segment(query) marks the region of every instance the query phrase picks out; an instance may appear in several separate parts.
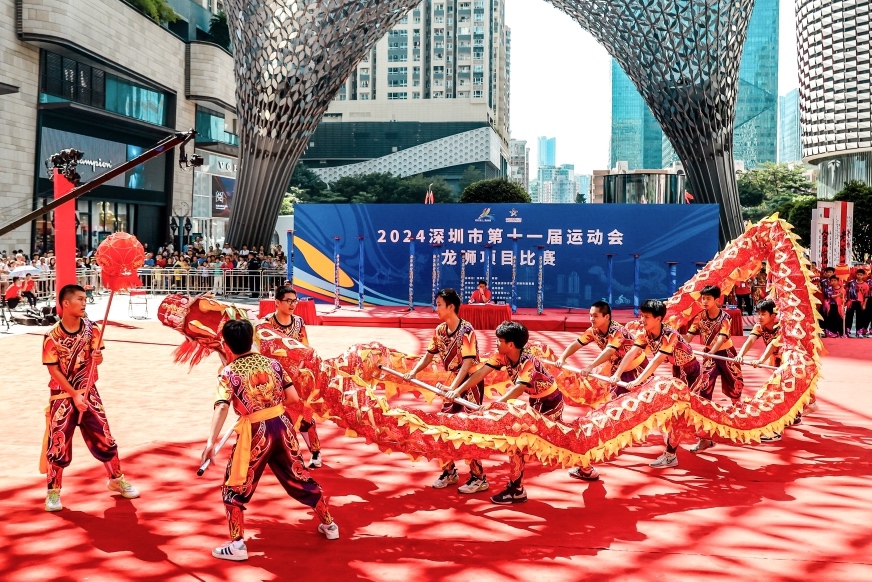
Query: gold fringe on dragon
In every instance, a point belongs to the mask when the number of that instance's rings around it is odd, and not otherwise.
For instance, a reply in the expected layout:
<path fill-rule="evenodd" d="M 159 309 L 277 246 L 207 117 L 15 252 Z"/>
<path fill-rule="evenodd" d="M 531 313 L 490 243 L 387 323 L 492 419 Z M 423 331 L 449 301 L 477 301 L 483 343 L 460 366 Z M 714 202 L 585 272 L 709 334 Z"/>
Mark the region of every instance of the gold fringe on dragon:
<path fill-rule="evenodd" d="M 625 448 L 643 442 L 654 429 L 677 437 L 688 433 L 747 445 L 781 432 L 814 397 L 823 347 L 816 316 L 817 305 L 806 259 L 789 225 L 775 215 L 752 226 L 723 250 L 667 301 L 667 322 L 677 329 L 699 312 L 700 290 L 714 284 L 727 294 L 736 283 L 750 279 L 767 264 L 781 331 L 781 364 L 752 397 L 745 397 L 735 404 L 722 405 L 700 397 L 678 378 L 656 376 L 627 394 L 611 399 L 607 386 L 569 371 L 550 368 L 568 403 L 583 407 L 581 416 L 569 422 L 554 422 L 538 414 L 526 402 L 497 403 L 484 412 L 445 414 L 410 406 L 407 398 L 398 403 L 397 395 L 416 392 L 430 403 L 434 395 L 381 371 L 380 365 L 405 373 L 413 368 L 419 357 L 400 353 L 378 343 L 353 345 L 340 357 L 322 360 L 313 349 L 269 331 L 259 330 L 257 339 L 261 352 L 276 359 L 288 370 L 304 403 L 297 412 L 301 418 L 329 420 L 346 429 L 346 436 L 363 438 L 385 452 L 403 452 L 413 459 L 424 458 L 443 460 L 484 459 L 498 453 L 520 453 L 548 465 L 584 467 L 615 457 Z M 223 353 L 219 330 L 227 320 L 245 317 L 242 311 L 205 296 L 189 297 L 169 295 L 160 307 L 159 319 L 186 337 L 175 358 L 193 365 L 213 350 Z M 449 380 L 433 363 L 416 377 L 432 385 Z M 509 385 L 506 372 L 493 373 L 485 392 L 504 392 Z M 550 347 L 535 342 L 528 347 L 542 360 L 557 360 Z"/>

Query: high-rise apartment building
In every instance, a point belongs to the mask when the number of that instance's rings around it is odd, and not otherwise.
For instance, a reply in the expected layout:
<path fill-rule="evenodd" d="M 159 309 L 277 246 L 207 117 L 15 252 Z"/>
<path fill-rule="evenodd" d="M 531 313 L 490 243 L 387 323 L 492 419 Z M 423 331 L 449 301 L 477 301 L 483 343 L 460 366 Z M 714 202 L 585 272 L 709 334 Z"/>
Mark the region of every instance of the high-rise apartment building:
<path fill-rule="evenodd" d="M 550 138 L 543 136 L 538 138 L 537 165 L 538 167 L 549 166 L 556 166 L 556 138 Z"/>
<path fill-rule="evenodd" d="M 544 203 L 575 203 L 578 195 L 579 185 L 574 172 L 574 164 L 565 164 L 558 167 L 554 166 L 540 166 L 538 170 L 538 196 L 535 202 Z"/>
<path fill-rule="evenodd" d="M 510 140 L 510 144 L 509 179 L 526 191 L 529 191 L 529 155 L 530 151 L 525 140 Z"/>
<path fill-rule="evenodd" d="M 471 164 L 488 177 L 507 176 L 509 161 L 509 87 L 510 35 L 505 23 L 505 4 L 498 0 L 425 0 L 416 6 L 363 58 L 331 104 L 301 160 L 328 182 L 343 176 L 386 170 L 401 176 L 419 174 L 439 176 L 454 184 Z"/>
<path fill-rule="evenodd" d="M 809 0 L 798 0 L 797 11 L 802 155 L 805 162 L 817 165 L 817 193 L 819 198 L 831 198 L 842 189 L 847 181 L 854 180 L 872 184 L 872 39 L 870 28 L 872 8 L 867 0 L 845 0 L 841 2 L 824 2 Z"/>
<path fill-rule="evenodd" d="M 739 72 L 739 84 L 734 127 L 734 158 L 743 162 L 746 168 L 752 168 L 763 162 L 777 160 L 778 97 L 777 92 L 778 70 L 778 30 L 779 6 L 778 0 L 756 0 L 749 24 Z M 667 168 L 679 159 L 670 144 L 634 86 L 617 63 L 612 60 L 612 127 L 610 145 L 610 166 L 614 167 L 618 161 L 627 161 L 629 170 Z"/>
<path fill-rule="evenodd" d="M 778 153 L 778 162 L 783 163 L 801 161 L 802 157 L 801 131 L 799 105 L 799 90 L 795 89 L 786 95 L 779 97 Z"/>

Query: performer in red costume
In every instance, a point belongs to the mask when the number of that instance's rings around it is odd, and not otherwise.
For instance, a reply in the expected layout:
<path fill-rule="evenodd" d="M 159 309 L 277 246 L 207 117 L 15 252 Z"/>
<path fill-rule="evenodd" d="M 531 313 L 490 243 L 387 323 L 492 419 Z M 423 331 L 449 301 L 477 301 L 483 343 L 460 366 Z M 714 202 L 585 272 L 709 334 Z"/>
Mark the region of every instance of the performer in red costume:
<path fill-rule="evenodd" d="M 732 359 L 737 355 L 731 339 L 731 317 L 717 305 L 722 292 L 717 286 L 706 286 L 700 292 L 700 303 L 704 309 L 691 321 L 684 339 L 689 343 L 696 334 L 700 335 L 705 352 Z M 741 397 L 744 386 L 741 366 L 738 362 L 707 358 L 703 358 L 702 378 L 699 395 L 708 400 L 712 399 L 716 380 L 720 375 L 722 391 L 736 404 Z M 701 439 L 689 450 L 694 453 L 703 451 L 714 446 L 714 442 L 709 439 Z"/>
<path fill-rule="evenodd" d="M 477 340 L 474 329 L 470 323 L 459 318 L 457 314 L 462 301 L 454 289 L 447 288 L 439 291 L 436 300 L 436 314 L 442 322 L 436 329 L 428 347 L 427 353 L 419 360 L 411 371 L 404 376 L 406 380 L 414 379 L 417 374 L 431 363 L 435 355 L 439 355 L 445 370 L 452 374 L 450 385 L 437 384 L 438 388 L 450 392 L 455 391 L 467 379 L 473 367 L 479 363 Z M 466 483 L 458 488 L 459 493 L 471 494 L 487 490 L 489 485 L 480 460 L 466 460 L 470 468 L 470 476 Z M 454 461 L 450 461 L 442 466 L 442 472 L 433 485 L 437 490 L 456 483 L 459 479 Z M 455 395 L 477 404 L 482 402 L 484 385 L 480 382 L 471 385 L 463 392 L 458 391 Z M 464 405 L 446 401 L 442 413 L 453 414 L 468 410 Z"/>
<path fill-rule="evenodd" d="M 532 408 L 551 421 L 561 422 L 564 405 L 563 396 L 553 378 L 545 369 L 542 363 L 525 348 L 529 338 L 529 331 L 518 322 L 505 321 L 498 326 L 495 333 L 498 341 L 497 353 L 491 356 L 480 369 L 473 373 L 453 394 L 461 394 L 471 386 L 483 381 L 491 372 L 505 368 L 513 384 L 497 402 L 507 402 L 526 393 Z M 510 480 L 505 490 L 491 497 L 491 501 L 496 504 L 512 504 L 526 502 L 527 496 L 522 483 L 525 464 L 524 455 L 516 451 L 509 454 L 510 468 Z M 590 481 L 598 479 L 598 475 L 592 467 L 584 471 Z"/>
<path fill-rule="evenodd" d="M 244 505 L 250 501 L 264 470 L 268 466 L 290 496 L 313 509 L 321 522 L 317 529 L 329 539 L 339 539 L 339 529 L 329 512 L 321 487 L 310 476 L 303 463 L 292 420 L 285 411 L 285 405 L 300 401 L 288 375 L 278 362 L 252 351 L 254 329 L 248 321 L 234 320 L 226 323 L 221 332 L 231 360 L 219 376 L 215 407 L 209 437 L 201 457 L 201 463 L 213 458 L 215 446 L 231 401 L 239 418 L 234 428 L 238 436 L 228 463 L 222 493 L 229 525 L 230 541 L 212 550 L 213 557 L 234 561 L 245 561 L 248 556 L 244 538 Z"/>
<path fill-rule="evenodd" d="M 99 328 L 85 316 L 87 297 L 84 289 L 77 285 L 66 285 L 60 290 L 59 299 L 63 314 L 61 320 L 44 335 L 42 360 L 51 377 L 49 384 L 51 391 L 50 402 L 46 412 L 46 431 L 40 470 L 47 475 L 48 492 L 45 503 L 45 511 L 60 511 L 63 507 L 60 497 L 63 471 L 72 461 L 72 439 L 76 426 L 80 427 L 82 436 L 91 454 L 105 465 L 109 478 L 107 489 L 120 493 L 124 498 L 137 498 L 140 494 L 125 478 L 121 470 L 116 443 L 111 434 L 103 404 L 96 387 L 97 372 L 88 386 L 89 370 L 103 362 Z"/>
<path fill-rule="evenodd" d="M 582 375 L 587 376 L 598 366 L 605 364 L 600 374 L 611 376 L 612 372 L 626 355 L 628 350 L 634 344 L 634 336 L 627 328 L 612 319 L 610 305 L 603 301 L 597 301 L 590 307 L 590 316 L 591 326 L 580 335 L 575 342 L 566 347 L 556 364 L 558 368 L 562 368 L 568 358 L 582 347 L 594 343 L 600 348 L 601 352 L 593 362 L 581 370 Z M 639 353 L 630 365 L 628 370 L 622 374 L 620 380 L 625 383 L 635 380 L 649 363 L 644 353 Z M 616 386 L 613 390 L 613 396 L 620 396 L 628 391 Z"/>
<path fill-rule="evenodd" d="M 294 314 L 298 299 L 296 291 L 288 285 L 284 285 L 277 288 L 275 294 L 276 311 L 265 318 L 263 322 L 256 326 L 256 330 L 269 329 L 281 335 L 297 340 L 305 346 L 309 346 L 308 338 L 303 318 Z M 314 421 L 310 422 L 304 419 L 300 425 L 300 430 L 312 456 L 308 468 L 318 468 L 322 467 L 321 446 Z"/>
<path fill-rule="evenodd" d="M 674 377 L 680 379 L 693 390 L 700 377 L 700 365 L 693 353 L 692 346 L 673 328 L 661 322 L 667 311 L 665 304 L 658 299 L 650 299 L 643 302 L 640 307 L 640 320 L 644 329 L 638 333 L 633 346 L 621 361 L 611 378 L 612 383 L 616 383 L 639 353 L 645 353 L 653 358 L 639 377 L 627 384 L 630 391 L 645 382 L 657 369 L 665 359 L 672 365 Z M 677 444 L 670 443 L 667 435 L 667 444 L 665 452 L 649 466 L 656 468 L 664 468 L 677 466 Z"/>

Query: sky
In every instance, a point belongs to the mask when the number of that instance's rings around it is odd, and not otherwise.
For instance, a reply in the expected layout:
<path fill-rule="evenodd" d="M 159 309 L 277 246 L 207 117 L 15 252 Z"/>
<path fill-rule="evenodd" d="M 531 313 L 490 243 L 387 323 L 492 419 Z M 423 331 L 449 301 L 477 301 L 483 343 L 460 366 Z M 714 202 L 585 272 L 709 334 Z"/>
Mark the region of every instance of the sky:
<path fill-rule="evenodd" d="M 573 20 L 544 0 L 506 0 L 506 21 L 511 30 L 511 65 L 510 126 L 513 139 L 526 140 L 530 149 L 531 173 L 536 171 L 537 137 L 557 137 L 556 164 L 574 164 L 576 173 L 589 174 L 595 169 L 607 169 L 611 111 L 610 58 L 606 50 Z M 779 0 L 779 94 L 783 95 L 798 86 L 794 0 Z"/>

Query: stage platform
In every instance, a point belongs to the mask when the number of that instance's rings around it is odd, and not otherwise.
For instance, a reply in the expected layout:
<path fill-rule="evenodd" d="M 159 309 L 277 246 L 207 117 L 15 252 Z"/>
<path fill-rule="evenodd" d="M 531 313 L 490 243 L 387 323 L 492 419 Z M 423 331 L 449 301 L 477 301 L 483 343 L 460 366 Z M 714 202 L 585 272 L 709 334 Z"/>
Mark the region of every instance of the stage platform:
<path fill-rule="evenodd" d="M 135 328 L 109 328 L 99 385 L 126 475 L 143 495 L 130 501 L 106 490 L 105 470 L 76 434 L 72 465 L 64 472 L 63 512 L 44 512 L 45 478 L 36 471 L 42 440 L 48 376 L 40 362 L 43 328 L 22 328 L 23 333 L 0 340 L 14 380 L 0 387 L 7 410 L 0 439 L 5 461 L 0 468 L 0 573 L 9 582 L 69 580 L 150 582 L 324 580 L 516 582 L 521 579 L 572 582 L 583 580 L 672 580 L 704 582 L 826 580 L 865 582 L 872 579 L 869 486 L 872 481 L 872 396 L 862 380 L 872 374 L 868 350 L 872 340 L 826 338 L 818 396 L 819 410 L 788 430 L 780 443 L 743 446 L 722 444 L 697 456 L 687 450 L 693 441 L 682 443 L 678 467 L 658 471 L 647 466 L 663 451 L 662 439 L 656 435 L 598 467 L 602 478 L 593 484 L 570 479 L 565 469 L 528 463 L 525 476 L 528 503 L 498 507 L 488 501 L 508 480 L 508 464 L 503 454 L 484 461 L 491 490 L 473 495 L 458 494 L 456 486 L 437 491 L 430 486 L 439 473 L 438 463 L 384 453 L 328 421 L 318 425 L 325 465 L 312 474 L 325 491 L 342 537 L 330 542 L 318 534 L 312 512 L 289 497 L 268 470 L 245 513 L 249 562 L 233 563 L 211 558 L 210 549 L 227 539 L 227 527 L 220 489 L 230 446 L 201 478 L 195 475 L 212 413 L 217 355 L 192 368 L 171 363 L 181 335 L 152 321 L 134 322 Z M 425 351 L 431 330 L 312 326 L 309 337 L 322 357 L 337 357 L 351 344 L 376 341 L 411 354 Z M 575 340 L 574 333 L 534 331 L 532 339 L 560 348 Z M 762 370 L 746 369 L 749 394 L 767 378 Z M 597 350 L 587 349 L 571 357 L 575 366 L 589 363 Z M 481 334 L 479 342 L 484 353 L 495 349 L 494 334 Z M 469 474 L 465 463 L 457 463 L 462 480 Z M 572 418 L 578 410 L 568 406 L 565 417 Z"/>
<path fill-rule="evenodd" d="M 425 329 L 432 328 L 439 324 L 439 319 L 430 307 L 417 307 L 412 311 L 402 307 L 367 306 L 362 310 L 353 306 L 342 306 L 339 310 L 328 304 L 317 304 L 316 309 L 319 325 L 330 326 L 344 326 Z M 518 308 L 511 319 L 520 322 L 531 331 L 566 331 L 579 333 L 587 329 L 590 325 L 588 309 L 564 308 L 547 309 L 538 315 L 535 308 Z M 625 323 L 635 318 L 631 309 L 620 309 L 613 312 L 616 321 Z"/>

